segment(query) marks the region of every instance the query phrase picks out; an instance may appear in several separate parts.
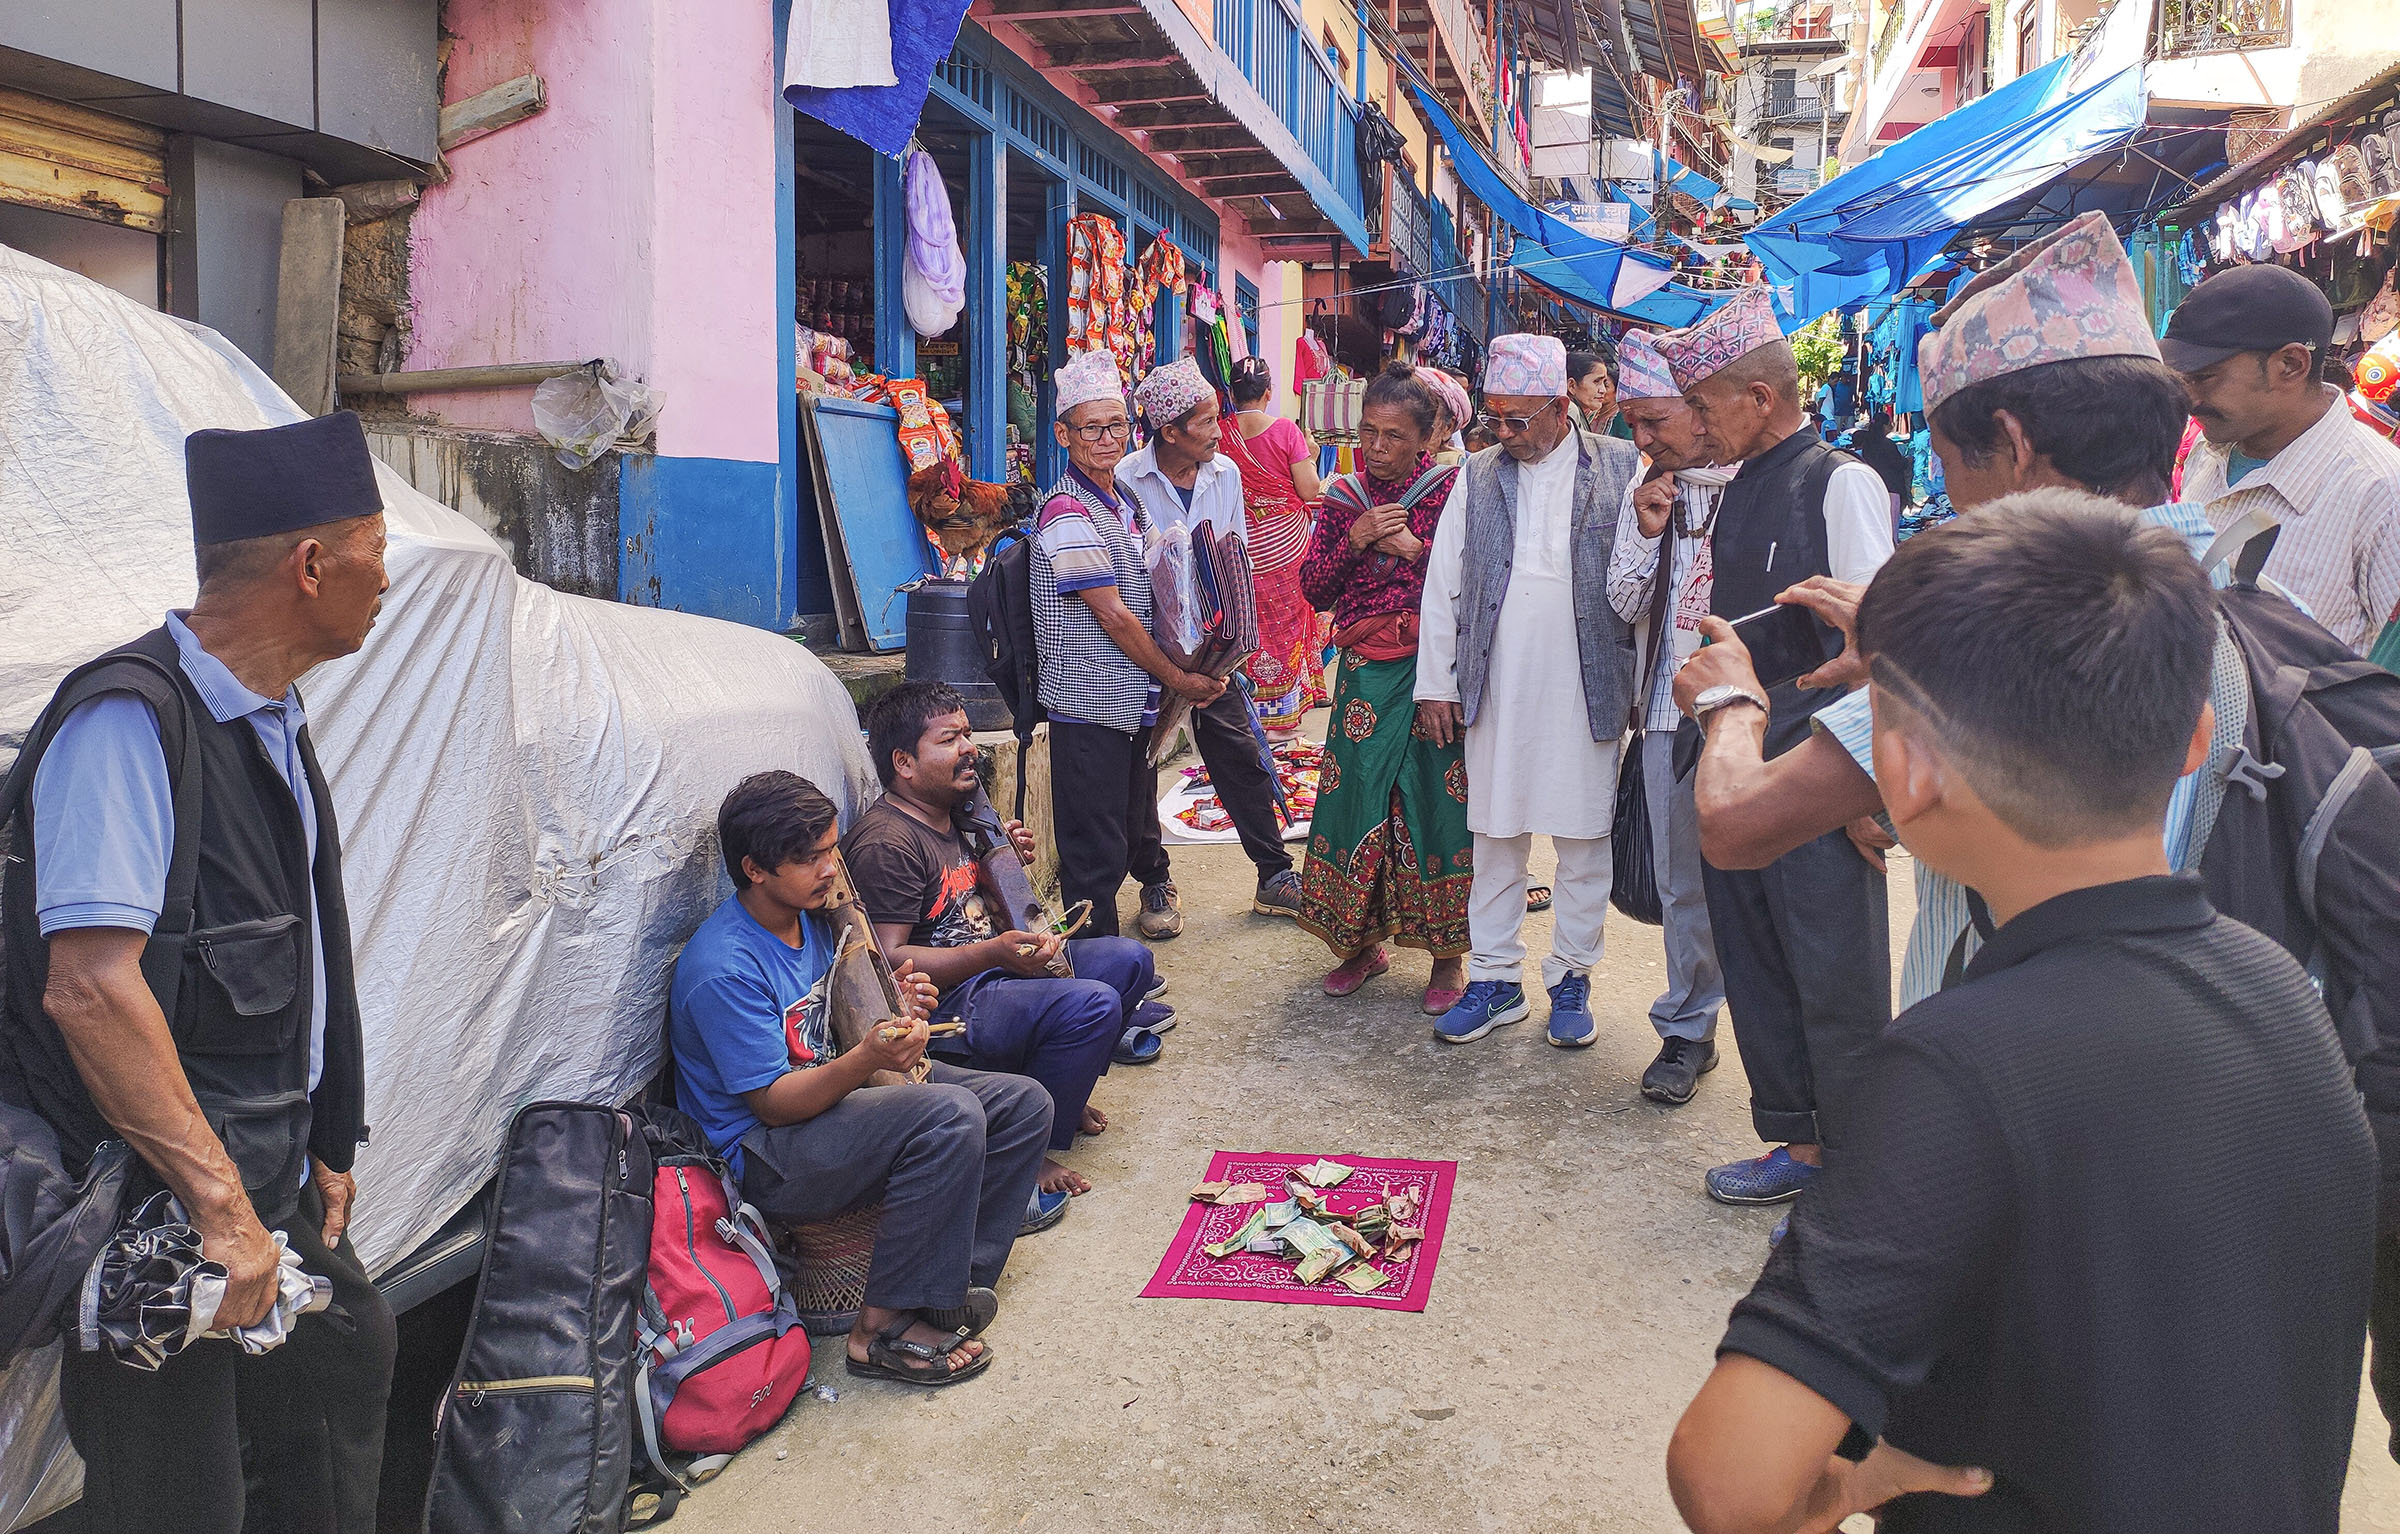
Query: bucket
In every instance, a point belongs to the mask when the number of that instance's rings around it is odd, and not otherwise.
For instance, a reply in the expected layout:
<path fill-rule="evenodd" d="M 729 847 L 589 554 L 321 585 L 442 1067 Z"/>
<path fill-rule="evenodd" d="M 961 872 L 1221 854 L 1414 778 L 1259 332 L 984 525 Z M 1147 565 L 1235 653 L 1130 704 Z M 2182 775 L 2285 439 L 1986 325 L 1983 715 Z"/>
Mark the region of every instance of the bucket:
<path fill-rule="evenodd" d="M 1006 729 L 1012 724 L 1012 715 L 985 671 L 983 653 L 970 625 L 967 605 L 968 581 L 954 579 L 928 579 L 907 592 L 905 677 L 910 681 L 929 680 L 947 683 L 965 696 L 970 726 L 978 730 Z"/>

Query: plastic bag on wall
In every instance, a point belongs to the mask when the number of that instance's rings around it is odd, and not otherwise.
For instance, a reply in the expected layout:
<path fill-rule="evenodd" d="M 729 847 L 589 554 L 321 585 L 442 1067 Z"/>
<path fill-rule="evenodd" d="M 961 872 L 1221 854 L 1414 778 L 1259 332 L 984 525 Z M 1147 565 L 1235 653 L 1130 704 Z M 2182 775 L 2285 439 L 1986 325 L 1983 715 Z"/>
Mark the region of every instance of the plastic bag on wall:
<path fill-rule="evenodd" d="M 966 270 L 947 189 L 931 156 L 919 149 L 909 155 L 903 176 L 907 225 L 903 279 L 904 308 L 915 331 L 929 337 L 943 335 L 954 327 L 963 308 Z"/>
<path fill-rule="evenodd" d="M 609 447 L 626 436 L 637 439 L 649 434 L 663 405 L 663 393 L 637 380 L 620 381 L 606 377 L 596 364 L 544 381 L 533 390 L 532 413 L 537 432 L 557 450 L 557 460 L 569 468 L 582 469 L 597 461 Z"/>

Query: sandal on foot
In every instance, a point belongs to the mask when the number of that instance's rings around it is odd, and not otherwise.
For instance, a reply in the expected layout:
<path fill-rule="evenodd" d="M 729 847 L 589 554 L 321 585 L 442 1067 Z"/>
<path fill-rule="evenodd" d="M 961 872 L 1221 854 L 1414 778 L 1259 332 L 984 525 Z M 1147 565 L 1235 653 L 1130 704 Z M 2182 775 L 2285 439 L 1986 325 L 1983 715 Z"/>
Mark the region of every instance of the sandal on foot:
<path fill-rule="evenodd" d="M 999 1299 L 994 1289 L 976 1286 L 968 1289 L 963 1303 L 956 1307 L 920 1310 L 919 1315 L 925 1322 L 942 1330 L 955 1331 L 970 1339 L 978 1337 L 991 1325 L 999 1311 Z"/>
<path fill-rule="evenodd" d="M 1445 988 L 1428 985 L 1423 994 L 1421 1009 L 1425 1015 L 1441 1016 L 1457 1005 L 1465 996 L 1465 987 Z"/>
<path fill-rule="evenodd" d="M 1543 912 L 1551 909 L 1553 902 L 1553 892 L 1550 886 L 1542 885 L 1529 886 L 1527 893 L 1526 910 L 1530 913 Z"/>
<path fill-rule="evenodd" d="M 1391 963 L 1382 945 L 1375 945 L 1345 960 L 1325 976 L 1322 986 L 1324 994 L 1331 997 L 1345 997 L 1359 990 L 1366 981 L 1387 972 Z"/>
<path fill-rule="evenodd" d="M 912 1316 L 894 1322 L 869 1343 L 867 1360 L 863 1361 L 844 1355 L 848 1373 L 859 1378 L 892 1380 L 900 1383 L 937 1387 L 959 1382 L 986 1370 L 995 1355 L 987 1345 L 963 1367 L 952 1367 L 948 1355 L 968 1338 L 962 1330 L 940 1345 L 929 1345 L 908 1340 L 904 1334 L 916 1318 Z"/>

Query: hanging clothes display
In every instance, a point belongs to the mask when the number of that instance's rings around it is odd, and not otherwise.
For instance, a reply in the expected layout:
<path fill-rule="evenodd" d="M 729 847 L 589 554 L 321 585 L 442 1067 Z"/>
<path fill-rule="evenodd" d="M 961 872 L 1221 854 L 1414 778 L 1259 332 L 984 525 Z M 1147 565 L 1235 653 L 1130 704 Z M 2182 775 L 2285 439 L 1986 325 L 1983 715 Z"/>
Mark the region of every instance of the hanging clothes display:
<path fill-rule="evenodd" d="M 1129 388 L 1134 376 L 1135 344 L 1128 304 L 1124 235 L 1122 229 L 1106 215 L 1094 213 L 1079 215 L 1067 225 L 1070 279 L 1066 347 L 1070 356 L 1093 350 L 1106 351 L 1116 359 Z"/>
<path fill-rule="evenodd" d="M 1029 481 L 1035 477 L 1035 447 L 1042 389 L 1048 380 L 1048 271 L 1039 262 L 1012 262 L 1005 273 L 1008 311 L 1007 393 L 1008 459 L 1011 476 Z"/>
<path fill-rule="evenodd" d="M 1186 293 L 1189 289 L 1184 253 L 1163 231 L 1154 237 L 1136 265 L 1129 304 L 1133 344 L 1129 376 L 1139 379 L 1150 371 L 1157 356 L 1156 305 L 1162 292 Z"/>

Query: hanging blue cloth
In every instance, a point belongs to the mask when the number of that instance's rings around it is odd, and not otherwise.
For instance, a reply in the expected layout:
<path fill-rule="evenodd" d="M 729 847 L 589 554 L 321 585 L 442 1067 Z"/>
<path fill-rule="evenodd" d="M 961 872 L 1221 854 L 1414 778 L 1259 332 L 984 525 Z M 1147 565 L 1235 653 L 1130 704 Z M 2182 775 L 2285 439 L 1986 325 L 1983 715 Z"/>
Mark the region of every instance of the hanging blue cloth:
<path fill-rule="evenodd" d="M 784 91 L 788 104 L 888 156 L 903 154 L 921 119 L 933 69 L 952 51 L 970 0 L 888 0 L 894 85 L 829 88 L 793 86 Z"/>

